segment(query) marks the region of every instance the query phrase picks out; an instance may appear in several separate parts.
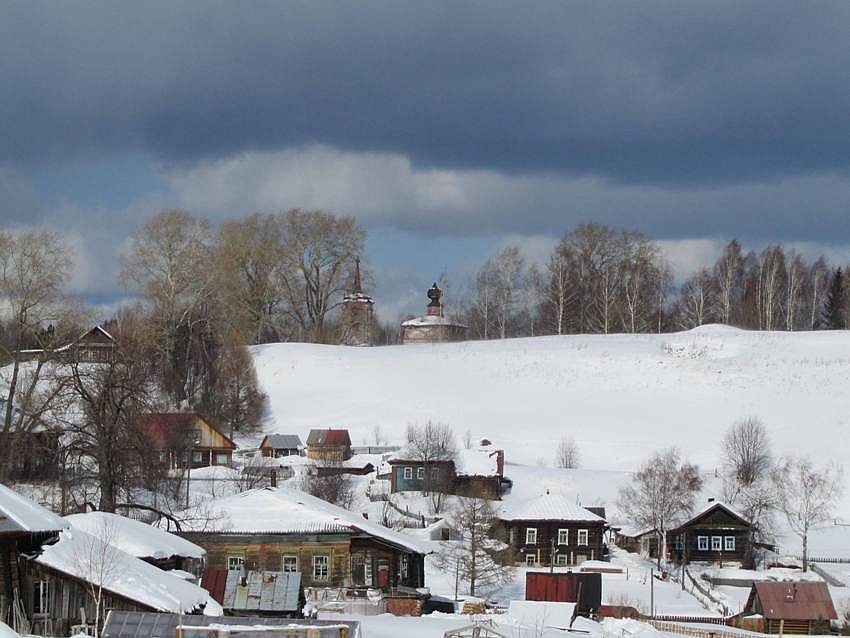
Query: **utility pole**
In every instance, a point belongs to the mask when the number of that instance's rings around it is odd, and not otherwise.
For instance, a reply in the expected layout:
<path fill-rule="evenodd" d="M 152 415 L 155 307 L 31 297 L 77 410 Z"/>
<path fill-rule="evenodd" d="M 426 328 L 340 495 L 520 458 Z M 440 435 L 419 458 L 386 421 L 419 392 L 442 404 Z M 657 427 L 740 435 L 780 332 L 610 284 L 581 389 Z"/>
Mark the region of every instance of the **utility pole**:
<path fill-rule="evenodd" d="M 654 569 L 651 568 L 650 573 L 650 617 L 654 619 Z"/>
<path fill-rule="evenodd" d="M 555 541 L 554 536 L 551 540 L 550 563 L 550 574 L 554 572 L 555 552 Z"/>

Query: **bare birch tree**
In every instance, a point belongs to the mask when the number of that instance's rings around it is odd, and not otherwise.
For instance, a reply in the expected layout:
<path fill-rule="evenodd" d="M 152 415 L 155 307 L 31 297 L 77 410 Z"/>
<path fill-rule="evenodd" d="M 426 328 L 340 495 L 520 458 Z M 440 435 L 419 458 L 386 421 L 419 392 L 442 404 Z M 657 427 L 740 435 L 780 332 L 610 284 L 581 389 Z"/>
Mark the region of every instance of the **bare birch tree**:
<path fill-rule="evenodd" d="M 99 638 L 101 629 L 101 618 L 105 594 L 125 568 L 124 555 L 114 544 L 118 539 L 118 530 L 115 524 L 107 518 L 103 518 L 96 533 L 92 534 L 77 530 L 72 533 L 80 538 L 73 539 L 75 544 L 73 558 L 77 571 L 81 574 L 95 610 L 94 625 L 94 637 Z"/>
<path fill-rule="evenodd" d="M 817 469 L 808 458 L 788 456 L 779 460 L 771 476 L 779 510 L 784 514 L 790 528 L 801 539 L 803 570 L 808 570 L 808 536 L 813 527 L 828 522 L 833 518 L 835 505 L 843 490 L 841 482 L 842 470 L 838 467 L 830 465 Z"/>
<path fill-rule="evenodd" d="M 721 443 L 721 456 L 723 464 L 731 476 L 743 487 L 751 485 L 759 479 L 767 476 L 771 470 L 773 461 L 767 429 L 762 421 L 756 417 L 748 417 L 735 422 L 727 431 Z"/>
<path fill-rule="evenodd" d="M 692 512 L 694 505 L 694 499 L 703 484 L 697 467 L 681 459 L 679 451 L 674 447 L 655 453 L 645 462 L 634 476 L 633 484 L 620 487 L 617 503 L 625 515 L 638 526 L 655 530 L 659 541 L 658 565 L 660 569 L 662 557 L 666 560 L 667 548 L 667 532 L 677 523 Z"/>
<path fill-rule="evenodd" d="M 448 487 L 445 482 L 449 478 L 443 468 L 438 465 L 448 462 L 455 462 L 457 458 L 457 449 L 454 432 L 448 424 L 429 421 L 422 425 L 408 425 L 406 432 L 406 451 L 410 458 L 421 463 L 423 468 L 424 491 L 430 496 L 432 509 L 435 514 L 439 513 L 442 509 Z"/>
<path fill-rule="evenodd" d="M 744 289 L 744 258 L 741 246 L 737 240 L 732 240 L 724 249 L 723 253 L 714 266 L 713 272 L 718 296 L 718 320 L 725 325 L 731 325 L 733 321 L 733 313 L 742 300 Z"/>

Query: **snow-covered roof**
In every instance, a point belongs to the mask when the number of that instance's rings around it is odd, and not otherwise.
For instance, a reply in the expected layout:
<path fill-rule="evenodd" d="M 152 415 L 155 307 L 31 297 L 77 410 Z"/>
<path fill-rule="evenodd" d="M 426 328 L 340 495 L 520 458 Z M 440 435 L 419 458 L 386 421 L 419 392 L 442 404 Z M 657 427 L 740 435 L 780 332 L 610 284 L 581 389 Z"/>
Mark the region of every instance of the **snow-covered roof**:
<path fill-rule="evenodd" d="M 449 319 L 443 316 L 431 315 L 422 315 L 424 316 L 415 317 L 402 322 L 401 326 L 426 326 L 441 325 L 466 327 L 465 325 Z"/>
<path fill-rule="evenodd" d="M 220 607 L 210 596 L 207 591 L 194 584 L 182 580 L 113 546 L 107 544 L 95 536 L 78 529 L 73 528 L 61 532 L 58 542 L 45 548 L 41 555 L 34 560 L 41 565 L 76 578 L 99 585 L 111 593 L 130 599 L 155 610 L 178 613 L 188 613 L 206 604 L 205 615 L 221 614 Z"/>
<path fill-rule="evenodd" d="M 682 527 L 694 521 L 715 508 L 721 508 L 726 510 L 734 516 L 749 524 L 748 519 L 729 505 L 724 502 L 713 500 L 706 503 L 692 514 L 689 518 L 680 524 L 679 527 Z"/>
<path fill-rule="evenodd" d="M 5 485 L 0 484 L 0 533 L 28 532 L 32 533 L 45 532 L 55 532 L 69 527 L 68 523 L 52 512 L 19 494 Z"/>
<path fill-rule="evenodd" d="M 416 540 L 370 521 L 357 514 L 300 491 L 285 487 L 268 487 L 240 493 L 230 496 L 212 500 L 208 505 L 211 520 L 184 523 L 184 531 L 242 534 L 305 534 L 364 533 L 414 552 L 425 554 L 430 552 L 429 548 Z"/>
<path fill-rule="evenodd" d="M 491 446 L 482 446 L 473 448 L 460 450 L 457 455 L 457 461 L 456 466 L 458 475 L 465 476 L 482 476 L 487 477 L 499 475 L 498 466 L 498 456 L 499 450 Z"/>
<path fill-rule="evenodd" d="M 175 556 L 201 559 L 206 553 L 204 549 L 180 537 L 145 523 L 122 516 L 104 512 L 91 512 L 83 514 L 75 514 L 64 517 L 75 528 L 96 536 L 103 530 L 111 530 L 109 541 L 111 545 L 135 557 L 142 558 L 164 559 Z"/>
<path fill-rule="evenodd" d="M 505 521 L 518 520 L 598 522 L 604 522 L 603 518 L 578 505 L 571 499 L 559 493 L 551 491 L 528 499 L 506 501 L 502 506 L 498 518 Z"/>

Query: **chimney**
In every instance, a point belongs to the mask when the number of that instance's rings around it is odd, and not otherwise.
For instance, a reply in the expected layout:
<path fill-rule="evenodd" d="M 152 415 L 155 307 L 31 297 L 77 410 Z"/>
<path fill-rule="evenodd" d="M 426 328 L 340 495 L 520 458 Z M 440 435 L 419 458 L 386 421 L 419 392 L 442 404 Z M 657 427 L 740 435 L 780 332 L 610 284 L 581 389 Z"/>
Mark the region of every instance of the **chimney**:
<path fill-rule="evenodd" d="M 712 503 L 715 502 L 715 498 L 713 497 L 709 497 L 707 500 L 708 503 Z"/>

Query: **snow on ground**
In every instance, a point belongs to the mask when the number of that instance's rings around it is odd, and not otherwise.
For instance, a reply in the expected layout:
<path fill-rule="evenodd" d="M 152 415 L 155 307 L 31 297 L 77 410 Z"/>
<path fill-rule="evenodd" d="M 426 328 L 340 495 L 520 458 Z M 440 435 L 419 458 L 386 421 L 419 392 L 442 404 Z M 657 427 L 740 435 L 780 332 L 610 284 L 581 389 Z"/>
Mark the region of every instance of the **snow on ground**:
<path fill-rule="evenodd" d="M 505 474 L 515 482 L 511 497 L 532 495 L 548 486 L 573 494 L 581 505 L 605 505 L 614 521 L 617 489 L 651 452 L 675 444 L 711 478 L 718 463 L 719 442 L 728 426 L 739 418 L 754 415 L 766 422 L 776 454 L 788 452 L 808 454 L 819 463 L 843 461 L 846 453 L 841 442 L 850 424 L 850 396 L 845 387 L 850 364 L 850 333 L 842 331 L 784 333 L 746 331 L 720 326 L 705 326 L 688 332 L 659 335 L 578 335 L 497 341 L 362 348 L 291 343 L 256 346 L 251 349 L 261 386 L 268 397 L 264 431 L 306 434 L 312 427 L 348 427 L 355 443 L 371 442 L 377 425 L 393 444 L 401 444 L 407 424 L 435 420 L 451 424 L 460 437 L 468 428 L 474 439 L 485 437 L 506 451 Z M 571 435 L 579 445 L 583 470 L 567 473 L 541 465 L 552 465 L 558 440 Z M 849 552 L 850 528 L 817 531 L 810 540 L 811 553 Z M 800 540 L 790 535 L 779 539 L 783 552 L 799 553 Z M 840 519 L 850 521 L 850 491 L 846 489 L 838 510 Z M 710 481 L 705 495 L 719 497 L 717 486 Z M 262 435 L 243 443 L 256 445 Z"/>

